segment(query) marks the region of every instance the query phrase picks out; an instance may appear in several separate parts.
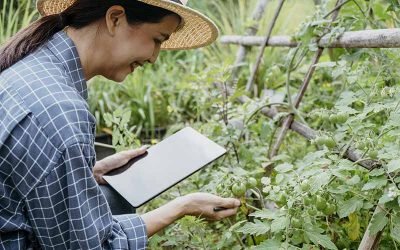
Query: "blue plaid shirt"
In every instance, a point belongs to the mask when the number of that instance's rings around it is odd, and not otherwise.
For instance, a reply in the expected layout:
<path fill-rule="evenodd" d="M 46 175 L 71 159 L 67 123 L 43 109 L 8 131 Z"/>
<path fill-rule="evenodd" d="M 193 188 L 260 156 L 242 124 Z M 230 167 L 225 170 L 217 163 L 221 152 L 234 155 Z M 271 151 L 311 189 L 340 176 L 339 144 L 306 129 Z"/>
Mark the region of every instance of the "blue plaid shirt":
<path fill-rule="evenodd" d="M 62 30 L 56 34 L 42 47 L 0 74 L 0 249 L 131 249 L 145 249 L 147 242 L 146 227 L 139 215 L 112 216 L 108 204 L 92 174 L 92 168 L 95 163 L 94 138 L 95 130 L 95 119 L 88 109 L 87 100 L 87 89 L 78 53 L 72 41 Z"/>

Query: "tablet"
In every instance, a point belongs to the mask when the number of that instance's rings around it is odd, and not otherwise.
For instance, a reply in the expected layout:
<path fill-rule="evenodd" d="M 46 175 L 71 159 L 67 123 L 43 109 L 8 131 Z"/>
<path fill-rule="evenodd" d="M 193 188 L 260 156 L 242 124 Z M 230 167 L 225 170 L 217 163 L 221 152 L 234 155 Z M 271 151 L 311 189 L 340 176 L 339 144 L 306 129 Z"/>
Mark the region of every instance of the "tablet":
<path fill-rule="evenodd" d="M 226 153 L 225 149 L 190 127 L 186 127 L 153 146 L 148 149 L 146 154 L 132 160 L 123 167 L 116 170 L 103 177 L 109 184 L 113 188 L 135 208 L 139 207 L 160 194 L 196 172 L 211 162 L 217 159 Z"/>

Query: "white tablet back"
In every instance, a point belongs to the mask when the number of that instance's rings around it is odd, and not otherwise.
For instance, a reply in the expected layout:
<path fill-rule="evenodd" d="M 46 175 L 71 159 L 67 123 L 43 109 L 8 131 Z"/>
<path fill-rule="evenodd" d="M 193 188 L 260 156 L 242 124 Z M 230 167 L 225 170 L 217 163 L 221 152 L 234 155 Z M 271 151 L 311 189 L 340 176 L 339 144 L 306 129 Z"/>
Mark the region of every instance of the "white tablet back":
<path fill-rule="evenodd" d="M 226 150 L 190 127 L 186 127 L 157 144 L 149 148 L 146 156 L 136 162 L 122 173 L 110 176 L 104 176 L 104 179 L 134 207 L 138 207 L 194 173 L 212 161 L 218 158 L 224 154 Z"/>

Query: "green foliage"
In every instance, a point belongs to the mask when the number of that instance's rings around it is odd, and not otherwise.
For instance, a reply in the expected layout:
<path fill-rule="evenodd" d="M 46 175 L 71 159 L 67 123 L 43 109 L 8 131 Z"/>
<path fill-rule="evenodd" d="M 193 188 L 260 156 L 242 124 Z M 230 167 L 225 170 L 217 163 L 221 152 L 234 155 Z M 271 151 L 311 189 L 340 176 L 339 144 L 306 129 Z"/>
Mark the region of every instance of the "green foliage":
<path fill-rule="evenodd" d="M 319 234 L 318 232 L 306 232 L 306 234 L 312 242 L 316 245 L 320 245 L 325 248 L 328 249 L 337 249 L 337 247 L 333 243 L 328 236 Z"/>
<path fill-rule="evenodd" d="M 372 235 L 376 234 L 384 228 L 388 222 L 388 220 L 385 212 L 379 212 L 372 217 L 370 229 L 370 235 Z"/>
<path fill-rule="evenodd" d="M 116 148 L 117 152 L 131 148 L 136 148 L 140 146 L 140 142 L 132 131 L 136 128 L 135 127 L 129 128 L 128 126 L 131 116 L 131 110 L 116 109 L 113 113 L 114 114 L 106 113 L 104 115 L 105 122 L 107 126 L 112 128 L 112 145 Z"/>
<path fill-rule="evenodd" d="M 259 221 L 260 220 L 255 220 L 255 222 L 253 223 L 248 222 L 239 229 L 238 228 L 237 232 L 245 234 L 256 235 L 262 235 L 270 231 L 271 229 L 271 225 L 267 221 L 263 222 Z"/>
<path fill-rule="evenodd" d="M 220 243 L 216 249 L 241 249 L 252 246 L 256 249 L 315 249 L 321 247 L 327 249 L 356 249 L 372 217 L 371 231 L 376 232 L 383 229 L 382 249 L 393 249 L 399 238 L 399 229 L 397 225 L 399 209 L 398 199 L 400 192 L 397 186 L 400 180 L 397 176 L 399 168 L 398 154 L 400 145 L 399 134 L 400 130 L 398 74 L 398 53 L 393 49 L 345 49 L 330 51 L 323 54 L 309 89 L 299 109 L 294 111 L 296 118 L 318 131 L 318 135 L 311 144 L 294 133 L 288 133 L 279 155 L 269 160 L 267 156 L 272 137 L 279 126 L 280 117 L 271 121 L 259 115 L 260 109 L 272 102 L 262 91 L 244 104 L 238 104 L 234 98 L 225 99 L 223 92 L 218 95 L 212 90 L 208 101 L 213 103 L 209 112 L 216 113 L 205 123 L 201 121 L 191 124 L 214 140 L 230 149 L 225 158 L 178 187 L 182 193 L 198 190 L 213 192 L 225 196 L 232 196 L 231 186 L 249 177 L 256 178 L 258 185 L 254 188 L 247 188 L 246 194 L 242 199 L 244 205 L 232 223 L 226 220 L 209 226 L 217 236 L 230 234 L 234 241 L 225 241 L 223 237 L 214 237 L 215 241 Z M 393 17 L 398 15 L 389 10 L 385 15 L 383 9 L 388 10 L 397 8 L 396 2 L 376 1 L 358 2 L 359 7 L 351 1 L 344 6 L 338 20 L 329 28 L 329 18 L 322 18 L 333 6 L 333 1 L 324 1 L 308 19 L 297 30 L 295 38 L 303 43 L 297 53 L 274 50 L 281 58 L 274 57 L 277 66 L 267 66 L 267 74 L 260 77 L 264 81 L 276 81 L 267 87 L 287 97 L 293 95 L 299 86 L 309 65 L 315 46 L 316 38 L 327 33 L 333 40 L 345 31 L 369 28 L 386 28 L 398 22 Z M 353 145 L 363 160 L 375 159 L 384 167 L 369 171 L 341 157 L 346 149 Z M 262 169 L 266 166 L 276 166 L 269 177 L 265 177 Z M 378 203 L 386 208 L 383 213 L 371 216 Z M 291 112 L 290 102 L 280 105 L 280 111 Z M 296 67 L 288 69 L 289 62 L 293 57 Z M 163 237 L 174 237 L 173 233 L 167 230 Z M 238 87 L 233 97 L 244 94 Z M 243 69 L 241 77 L 248 78 L 248 73 Z M 185 187 L 191 181 L 195 189 Z M 291 78 L 286 74 L 289 69 Z M 268 49 L 265 55 L 271 55 Z M 264 65 L 269 63 L 267 58 Z"/>
<path fill-rule="evenodd" d="M 37 17 L 37 12 L 35 11 L 33 1 L 27 0 L 4 0 L 0 2 L 0 44 L 2 44 L 10 37 L 22 28 L 26 27 L 30 23 Z"/>

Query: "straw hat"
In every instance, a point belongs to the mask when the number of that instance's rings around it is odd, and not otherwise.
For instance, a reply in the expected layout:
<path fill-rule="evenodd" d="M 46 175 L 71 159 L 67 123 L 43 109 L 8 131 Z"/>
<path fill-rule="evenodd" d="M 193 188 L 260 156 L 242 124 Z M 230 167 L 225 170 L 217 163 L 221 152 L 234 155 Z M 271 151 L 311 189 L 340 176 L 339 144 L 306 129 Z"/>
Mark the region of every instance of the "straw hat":
<path fill-rule="evenodd" d="M 207 17 L 197 11 L 186 6 L 188 1 L 189 0 L 136 0 L 148 4 L 169 10 L 179 15 L 183 21 L 178 31 L 172 34 L 168 40 L 162 44 L 161 48 L 167 50 L 174 50 L 198 48 L 206 46 L 214 42 L 218 36 L 218 30 L 215 24 Z M 44 16 L 61 13 L 75 2 L 77 0 L 37 0 L 37 8 L 40 14 Z"/>

